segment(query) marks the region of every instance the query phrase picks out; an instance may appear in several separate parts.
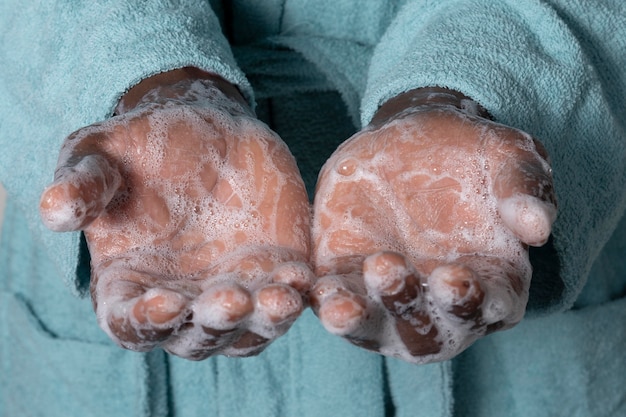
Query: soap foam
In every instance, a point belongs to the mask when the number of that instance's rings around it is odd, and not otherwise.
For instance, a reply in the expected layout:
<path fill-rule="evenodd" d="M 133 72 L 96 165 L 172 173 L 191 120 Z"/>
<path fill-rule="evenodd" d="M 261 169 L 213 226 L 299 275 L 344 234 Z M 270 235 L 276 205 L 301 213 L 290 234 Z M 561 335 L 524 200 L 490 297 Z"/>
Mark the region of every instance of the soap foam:
<path fill-rule="evenodd" d="M 125 189 L 118 192 L 110 206 L 113 230 L 90 230 L 91 236 L 99 240 L 116 234 L 135 249 L 124 249 L 127 261 L 119 260 L 119 275 L 115 275 L 110 265 L 104 267 L 108 272 L 102 275 L 95 295 L 98 303 L 97 313 L 101 326 L 112 338 L 125 347 L 141 351 L 153 348 L 154 342 L 150 337 L 153 324 L 133 321 L 131 311 L 137 299 L 127 300 L 127 285 L 123 282 L 125 271 L 148 270 L 145 285 L 154 285 L 181 292 L 192 299 L 200 292 L 220 283 L 236 282 L 252 293 L 270 282 L 272 269 L 286 261 L 301 260 L 303 248 L 308 247 L 307 223 L 309 214 L 303 185 L 285 174 L 286 167 L 276 165 L 283 160 L 278 153 L 286 151 L 284 145 L 272 143 L 265 126 L 259 122 L 231 116 L 236 109 L 195 111 L 156 106 L 148 118 L 151 128 L 145 147 L 129 144 L 121 158 L 121 168 L 127 183 Z M 201 330 L 201 322 L 218 329 L 230 327 L 224 315 L 214 314 L 219 303 L 214 305 L 193 304 L 193 320 L 179 328 L 183 321 L 174 323 L 172 339 L 162 346 L 184 357 L 193 357 L 212 336 Z M 160 174 L 167 165 L 168 151 L 186 141 L 184 137 L 173 137 L 168 133 L 179 123 L 194 127 L 204 144 L 203 151 L 191 158 L 184 176 L 167 179 Z M 247 328 L 264 337 L 272 339 L 284 333 L 294 319 L 276 325 L 259 310 L 239 324 L 242 330 L 215 340 L 216 348 L 233 341 Z M 286 186 L 302 190 L 304 210 L 290 218 L 278 218 L 281 192 Z M 180 252 L 199 250 L 213 244 L 215 255 L 208 254 L 211 263 L 187 275 L 179 272 L 190 265 L 177 265 Z M 119 341 L 108 326 L 111 316 L 129 318 L 123 326 L 130 326 L 136 331 L 139 342 Z M 141 198 L 152 192 L 162 203 L 161 213 L 168 213 L 166 224 L 160 225 L 142 205 Z M 212 190 L 226 190 L 224 197 L 208 193 L 200 175 L 208 165 L 219 174 Z M 261 148 L 262 159 L 251 153 L 243 155 L 244 147 L 252 144 Z M 294 242 L 282 248 L 275 246 L 286 231 Z M 294 307 L 294 300 L 286 299 L 283 314 Z M 243 355 L 257 348 L 223 351 Z M 202 236 L 200 241 L 192 239 L 186 244 L 180 236 Z M 112 242 L 111 249 L 119 251 L 125 247 Z M 282 225 L 287 221 L 291 230 Z M 262 173 L 261 182 L 256 174 Z"/>
<path fill-rule="evenodd" d="M 336 251 L 330 239 L 338 230 L 351 232 L 356 242 L 360 240 L 372 242 L 376 251 L 392 251 L 402 253 L 418 267 L 425 260 L 434 260 L 440 264 L 451 263 L 462 257 L 482 256 L 500 260 L 513 266 L 521 279 L 523 289 L 521 293 L 513 291 L 509 276 L 495 265 L 479 272 L 486 296 L 483 302 L 483 323 L 477 327 L 475 320 L 462 320 L 449 312 L 453 299 L 451 295 L 445 299 L 435 299 L 426 285 L 423 298 L 396 308 L 408 310 L 423 309 L 438 329 L 437 341 L 441 349 L 438 353 L 421 357 L 412 357 L 397 332 L 393 317 L 388 314 L 382 318 L 384 325 L 369 322 L 370 329 L 361 329 L 366 335 L 375 335 L 383 353 L 416 363 L 423 363 L 451 358 L 467 347 L 485 332 L 487 324 L 503 321 L 507 327 L 521 320 L 525 310 L 531 273 L 526 250 L 509 228 L 506 213 L 501 217 L 501 209 L 493 192 L 491 165 L 484 146 L 479 146 L 468 156 L 467 151 L 433 145 L 430 153 L 442 159 L 440 152 L 446 152 L 445 160 L 436 166 L 431 157 L 417 158 L 413 164 L 405 163 L 412 154 L 411 145 L 421 133 L 419 127 L 406 127 L 400 119 L 389 124 L 395 129 L 396 148 L 373 149 L 385 136 L 377 138 L 376 143 L 358 147 L 352 139 L 344 143 L 323 168 L 315 202 L 315 216 L 312 227 L 313 238 L 316 243 L 315 263 L 318 269 L 332 271 L 336 269 L 335 260 L 352 254 L 343 251 L 360 249 L 346 244 Z M 459 220 L 449 231 L 432 228 L 417 228 L 414 213 L 406 210 L 407 203 L 401 199 L 398 191 L 407 192 L 397 184 L 411 184 L 414 178 L 426 179 L 423 183 L 426 188 L 440 184 L 458 184 L 445 191 L 456 195 L 456 202 L 450 209 Z M 382 210 L 375 224 L 365 223 L 349 208 L 340 213 L 333 212 L 335 206 L 327 204 L 330 199 L 342 199 L 347 202 L 346 197 L 334 194 L 337 186 L 363 190 L 369 200 L 363 203 Z M 529 151 L 537 152 L 530 136 L 526 137 L 521 147 Z M 381 304 L 376 294 L 369 294 L 374 303 L 370 310 Z M 467 217 L 463 222 L 464 213 L 471 213 L 473 217 Z M 428 332 L 431 328 L 425 327 L 421 332 Z M 422 207 L 411 207 L 418 211 Z"/>
<path fill-rule="evenodd" d="M 499 209 L 502 219 L 521 240 L 530 245 L 537 246 L 543 245 L 547 240 L 551 230 L 551 226 L 556 218 L 556 210 L 554 205 L 544 202 L 532 196 L 520 194 L 517 194 L 500 202 Z"/>
<path fill-rule="evenodd" d="M 74 166 L 61 168 L 57 170 L 55 182 L 52 186 L 56 190 L 52 198 L 63 203 L 52 205 L 52 201 L 41 201 L 50 207 L 41 210 L 42 218 L 46 226 L 55 231 L 74 231 L 85 227 L 99 215 L 118 189 L 122 182 L 120 174 L 115 170 L 111 168 L 108 162 L 104 157 L 97 155 L 86 155 Z M 51 198 L 50 193 L 51 187 L 44 192 L 42 198 Z"/>

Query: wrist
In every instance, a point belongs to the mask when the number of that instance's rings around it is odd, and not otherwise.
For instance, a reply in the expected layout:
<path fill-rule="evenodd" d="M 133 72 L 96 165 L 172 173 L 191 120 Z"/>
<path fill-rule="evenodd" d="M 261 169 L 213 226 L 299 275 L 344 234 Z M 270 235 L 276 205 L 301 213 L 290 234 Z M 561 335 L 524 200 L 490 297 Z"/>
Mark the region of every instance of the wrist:
<path fill-rule="evenodd" d="M 157 74 L 141 81 L 126 92 L 121 98 L 115 110 L 115 114 L 124 114 L 144 104 L 151 103 L 159 103 L 163 104 L 168 101 L 176 100 L 182 102 L 191 100 L 198 101 L 205 92 L 204 97 L 208 98 L 210 95 L 209 91 L 217 89 L 227 98 L 231 101 L 241 106 L 244 112 L 253 113 L 249 105 L 235 86 L 218 75 L 206 72 L 193 67 L 187 67 Z M 194 83 L 201 88 L 196 88 L 195 94 L 190 94 L 190 90 Z"/>
<path fill-rule="evenodd" d="M 492 118 L 486 109 L 470 98 L 457 91 L 438 87 L 426 87 L 410 90 L 400 94 L 390 99 L 380 106 L 374 115 L 370 123 L 373 126 L 380 126 L 412 110 L 427 107 L 449 107 L 451 106 L 476 116 L 491 120 Z"/>

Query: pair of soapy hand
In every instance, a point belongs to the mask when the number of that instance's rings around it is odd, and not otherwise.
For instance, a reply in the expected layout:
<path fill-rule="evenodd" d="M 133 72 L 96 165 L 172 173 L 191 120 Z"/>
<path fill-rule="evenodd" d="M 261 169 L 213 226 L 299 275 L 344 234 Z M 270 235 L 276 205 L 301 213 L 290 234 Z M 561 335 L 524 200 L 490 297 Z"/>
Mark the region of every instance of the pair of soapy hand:
<path fill-rule="evenodd" d="M 286 331 L 309 304 L 328 330 L 359 346 L 418 364 L 451 358 L 484 334 L 514 326 L 524 315 L 531 275 L 527 247 L 546 242 L 556 213 L 551 174 L 544 148 L 526 133 L 490 121 L 472 101 L 457 93 L 443 90 L 414 90 L 394 98 L 381 107 L 370 124 L 339 147 L 321 170 L 312 211 L 296 163 L 283 141 L 257 118 L 234 87 L 220 78 L 192 69 L 181 69 L 150 78 L 133 89 L 120 101 L 115 118 L 75 131 L 63 144 L 53 184 L 44 191 L 40 208 L 45 225 L 56 231 L 84 230 L 92 259 L 91 295 L 99 324 L 115 342 L 128 349 L 145 351 L 158 347 L 184 358 L 200 360 L 216 354 L 253 356 Z"/>

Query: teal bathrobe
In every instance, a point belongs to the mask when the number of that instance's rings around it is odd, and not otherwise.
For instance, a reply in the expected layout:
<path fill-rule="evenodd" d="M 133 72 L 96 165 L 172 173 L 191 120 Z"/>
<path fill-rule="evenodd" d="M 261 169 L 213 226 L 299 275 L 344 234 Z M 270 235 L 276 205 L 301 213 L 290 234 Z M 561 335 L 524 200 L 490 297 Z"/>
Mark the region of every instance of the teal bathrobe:
<path fill-rule="evenodd" d="M 268 0 L 262 1 L 140 0 L 3 0 L 0 4 L 0 180 L 8 191 L 0 254 L 0 416 L 199 416 L 429 416 L 625 416 L 626 408 L 626 220 L 622 220 L 626 205 L 626 14 L 622 1 L 544 0 L 417 0 L 413 1 L 353 0 Z M 549 245 L 531 251 L 534 272 L 527 316 L 517 328 L 483 338 L 454 360 L 419 367 L 363 351 L 326 332 L 308 309 L 291 330 L 257 357 L 241 359 L 217 357 L 200 362 L 182 360 L 158 350 L 144 354 L 121 350 L 99 329 L 86 294 L 89 286 L 89 254 L 81 233 L 56 234 L 45 229 L 38 218 L 38 196 L 52 178 L 58 150 L 67 133 L 110 116 L 119 97 L 148 75 L 192 65 L 219 74 L 238 86 L 262 118 L 285 139 L 296 157 L 311 196 L 318 170 L 337 145 L 368 122 L 381 103 L 408 89 L 437 85 L 461 91 L 487 108 L 497 121 L 527 131 L 543 141 L 551 155 L 560 209 Z"/>

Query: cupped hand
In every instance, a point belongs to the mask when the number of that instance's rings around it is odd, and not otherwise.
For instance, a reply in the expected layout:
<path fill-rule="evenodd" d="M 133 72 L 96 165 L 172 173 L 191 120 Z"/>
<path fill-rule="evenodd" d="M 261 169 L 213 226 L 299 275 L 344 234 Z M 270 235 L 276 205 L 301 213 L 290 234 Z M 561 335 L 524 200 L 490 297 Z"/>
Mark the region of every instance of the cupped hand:
<path fill-rule="evenodd" d="M 459 93 L 436 89 L 411 91 L 385 104 L 379 111 L 370 125 L 341 145 L 322 168 L 314 201 L 313 240 L 313 258 L 319 279 L 311 292 L 311 304 L 326 329 L 361 347 L 417 364 L 450 359 L 480 337 L 496 330 L 510 328 L 522 319 L 527 301 L 531 275 L 527 245 L 540 246 L 548 240 L 556 213 L 551 173 L 544 148 L 527 133 L 492 122 L 481 108 Z"/>
<path fill-rule="evenodd" d="M 56 231 L 84 230 L 92 259 L 91 295 L 99 324 L 115 342 L 128 349 L 146 351 L 158 346 L 181 357 L 197 360 L 216 354 L 243 356 L 256 354 L 288 329 L 306 305 L 305 298 L 314 278 L 309 266 L 309 202 L 295 162 L 285 144 L 267 126 L 257 120 L 234 87 L 215 76 L 191 70 L 180 70 L 148 81 L 130 92 L 118 107 L 118 115 L 106 121 L 82 129 L 69 136 L 63 146 L 53 184 L 44 191 L 40 207 L 44 224 Z"/>

